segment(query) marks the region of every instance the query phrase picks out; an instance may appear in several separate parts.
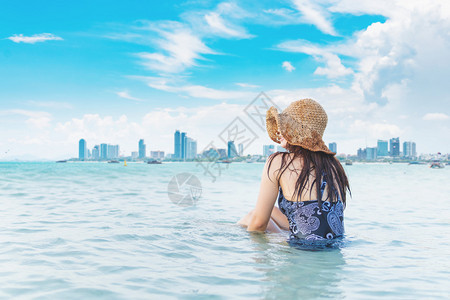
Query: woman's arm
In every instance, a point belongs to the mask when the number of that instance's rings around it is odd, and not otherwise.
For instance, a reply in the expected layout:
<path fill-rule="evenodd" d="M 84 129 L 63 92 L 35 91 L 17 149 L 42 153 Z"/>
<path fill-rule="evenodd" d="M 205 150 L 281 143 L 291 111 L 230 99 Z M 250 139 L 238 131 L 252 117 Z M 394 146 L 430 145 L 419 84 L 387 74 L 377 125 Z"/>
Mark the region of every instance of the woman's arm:
<path fill-rule="evenodd" d="M 267 172 L 268 168 L 268 164 L 269 158 L 266 162 L 262 175 L 259 194 L 256 205 L 250 216 L 247 231 L 258 231 L 263 232 L 266 230 L 270 220 L 272 211 L 279 192 L 279 185 L 276 177 L 278 161 L 279 156 L 273 159 L 272 164 L 269 171 L 269 177 Z"/>

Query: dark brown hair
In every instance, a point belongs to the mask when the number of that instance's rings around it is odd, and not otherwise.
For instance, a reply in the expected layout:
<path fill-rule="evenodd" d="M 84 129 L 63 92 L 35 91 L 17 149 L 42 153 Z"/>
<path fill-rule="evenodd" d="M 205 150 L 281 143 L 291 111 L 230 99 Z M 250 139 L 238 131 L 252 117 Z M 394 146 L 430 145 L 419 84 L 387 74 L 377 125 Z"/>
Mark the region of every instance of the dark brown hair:
<path fill-rule="evenodd" d="M 287 144 L 286 148 L 289 152 L 277 152 L 271 155 L 268 159 L 269 164 L 267 172 L 269 176 L 269 170 L 274 158 L 279 155 L 282 156 L 280 169 L 277 178 L 278 183 L 282 175 L 291 164 L 293 165 L 293 160 L 299 156 L 302 160 L 302 166 L 300 173 L 295 185 L 294 195 L 294 199 L 299 199 L 305 189 L 308 189 L 310 174 L 315 178 L 311 183 L 310 196 L 314 186 L 318 197 L 319 207 L 321 208 L 322 199 L 321 186 L 323 180 L 326 180 L 327 198 L 322 201 L 328 200 L 332 202 L 338 201 L 339 195 L 345 207 L 346 203 L 346 195 L 347 189 L 351 193 L 348 180 L 344 170 L 340 162 L 336 159 L 334 155 L 321 152 L 316 152 L 310 151 L 299 146 Z M 290 153 L 294 154 L 291 160 Z M 320 179 L 319 183 L 317 179 Z"/>

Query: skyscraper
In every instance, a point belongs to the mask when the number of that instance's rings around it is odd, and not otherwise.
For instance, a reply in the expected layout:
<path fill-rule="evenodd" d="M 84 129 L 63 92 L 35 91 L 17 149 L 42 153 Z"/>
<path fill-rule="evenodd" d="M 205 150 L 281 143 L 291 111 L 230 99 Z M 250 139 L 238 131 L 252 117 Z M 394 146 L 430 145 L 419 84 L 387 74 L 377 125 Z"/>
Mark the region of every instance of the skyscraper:
<path fill-rule="evenodd" d="M 330 151 L 337 153 L 337 143 L 333 142 L 331 143 L 329 143 L 329 147 Z"/>
<path fill-rule="evenodd" d="M 100 147 L 100 157 L 103 161 L 104 160 L 108 159 L 108 145 L 106 144 L 101 144 Z"/>
<path fill-rule="evenodd" d="M 186 145 L 187 139 L 186 132 L 182 132 L 181 135 L 180 144 L 181 142 L 181 159 L 183 159 L 183 161 L 186 157 Z"/>
<path fill-rule="evenodd" d="M 362 149 L 360 147 L 357 151 L 357 155 L 358 159 L 365 160 L 367 157 L 367 153 L 366 149 Z"/>
<path fill-rule="evenodd" d="M 365 149 L 366 153 L 366 160 L 375 160 L 377 157 L 377 149 L 376 147 L 370 148 L 372 147 L 369 147 Z"/>
<path fill-rule="evenodd" d="M 197 143 L 194 139 L 187 137 L 186 138 L 186 153 L 185 158 L 188 159 L 193 159 L 196 157 L 197 153 Z"/>
<path fill-rule="evenodd" d="M 391 138 L 390 141 L 390 155 L 394 157 L 398 157 L 400 154 L 400 144 L 399 137 L 395 138 Z"/>
<path fill-rule="evenodd" d="M 239 156 L 243 156 L 243 154 L 244 148 L 242 143 L 238 144 L 238 152 Z"/>
<path fill-rule="evenodd" d="M 227 151 L 228 155 L 228 158 L 232 158 L 238 156 L 238 155 L 234 141 L 228 141 L 228 147 Z"/>
<path fill-rule="evenodd" d="M 109 145 L 108 143 L 107 148 L 107 158 L 110 159 L 117 159 L 119 156 L 119 145 Z"/>
<path fill-rule="evenodd" d="M 403 144 L 403 156 L 406 157 L 411 158 L 415 158 L 416 156 L 416 146 L 415 142 L 409 141 L 405 141 Z"/>
<path fill-rule="evenodd" d="M 389 155 L 388 148 L 388 141 L 386 140 L 378 140 L 377 143 L 377 156 L 380 157 L 387 156 Z"/>
<path fill-rule="evenodd" d="M 100 149 L 99 145 L 95 145 L 93 149 L 92 150 L 92 157 L 94 160 L 98 160 L 100 157 Z"/>
<path fill-rule="evenodd" d="M 158 150 L 156 151 L 150 151 L 150 157 L 154 159 L 164 159 L 164 155 L 165 157 L 164 151 L 160 151 Z"/>
<path fill-rule="evenodd" d="M 174 136 L 174 158 L 181 158 L 181 135 L 179 130 L 176 130 Z"/>
<path fill-rule="evenodd" d="M 79 159 L 82 160 L 86 159 L 87 157 L 87 145 L 85 140 L 84 139 L 80 139 L 79 142 Z"/>
<path fill-rule="evenodd" d="M 220 148 L 218 150 L 217 148 L 217 153 L 218 153 L 220 158 L 226 158 L 227 156 L 227 154 L 226 149 Z"/>
<path fill-rule="evenodd" d="M 144 159 L 146 156 L 146 144 L 145 146 L 144 141 L 145 140 L 141 139 L 139 141 L 139 157 L 140 159 Z"/>

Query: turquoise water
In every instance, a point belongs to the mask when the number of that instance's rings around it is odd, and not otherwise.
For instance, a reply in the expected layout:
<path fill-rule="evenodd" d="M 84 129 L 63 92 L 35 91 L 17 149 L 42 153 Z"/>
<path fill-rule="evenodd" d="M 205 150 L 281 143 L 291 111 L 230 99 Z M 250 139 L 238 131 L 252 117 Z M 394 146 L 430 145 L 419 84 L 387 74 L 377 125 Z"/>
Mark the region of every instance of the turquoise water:
<path fill-rule="evenodd" d="M 326 251 L 303 251 L 287 246 L 285 234 L 250 234 L 235 223 L 255 205 L 263 164 L 231 163 L 214 182 L 194 163 L 169 163 L 158 165 L 130 163 L 125 167 L 121 164 L 91 163 L 0 163 L 0 199 L 2 206 L 0 221 L 0 298 L 67 299 L 99 299 L 204 298 L 287 299 L 292 298 L 377 299 L 381 297 L 405 299 L 450 298 L 450 238 L 450 184 L 450 167 L 443 169 L 431 169 L 424 165 L 388 164 L 357 164 L 346 167 L 354 197 L 349 199 L 345 214 L 346 240 L 343 248 Z M 202 185 L 201 196 L 195 206 L 179 206 L 170 201 L 167 193 L 168 183 L 174 175 L 183 172 L 195 173 Z"/>

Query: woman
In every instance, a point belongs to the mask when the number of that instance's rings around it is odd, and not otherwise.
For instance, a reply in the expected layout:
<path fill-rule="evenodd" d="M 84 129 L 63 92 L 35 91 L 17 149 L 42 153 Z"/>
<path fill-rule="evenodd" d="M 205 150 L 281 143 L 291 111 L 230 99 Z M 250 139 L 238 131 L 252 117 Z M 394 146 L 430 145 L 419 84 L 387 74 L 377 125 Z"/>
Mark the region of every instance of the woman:
<path fill-rule="evenodd" d="M 348 180 L 342 166 L 325 144 L 322 139 L 327 122 L 327 116 L 321 105 L 312 99 L 303 99 L 291 103 L 280 115 L 274 106 L 268 110 L 266 116 L 266 124 L 268 133 L 271 139 L 285 148 L 289 152 L 278 152 L 271 155 L 265 164 L 262 176 L 259 194 L 255 208 L 238 222 L 249 231 L 272 232 L 290 231 L 289 241 L 303 243 L 323 241 L 327 243 L 343 236 L 344 232 L 343 219 L 343 212 L 346 202 L 346 190 L 350 192 Z M 278 207 L 273 206 L 278 199 Z"/>

